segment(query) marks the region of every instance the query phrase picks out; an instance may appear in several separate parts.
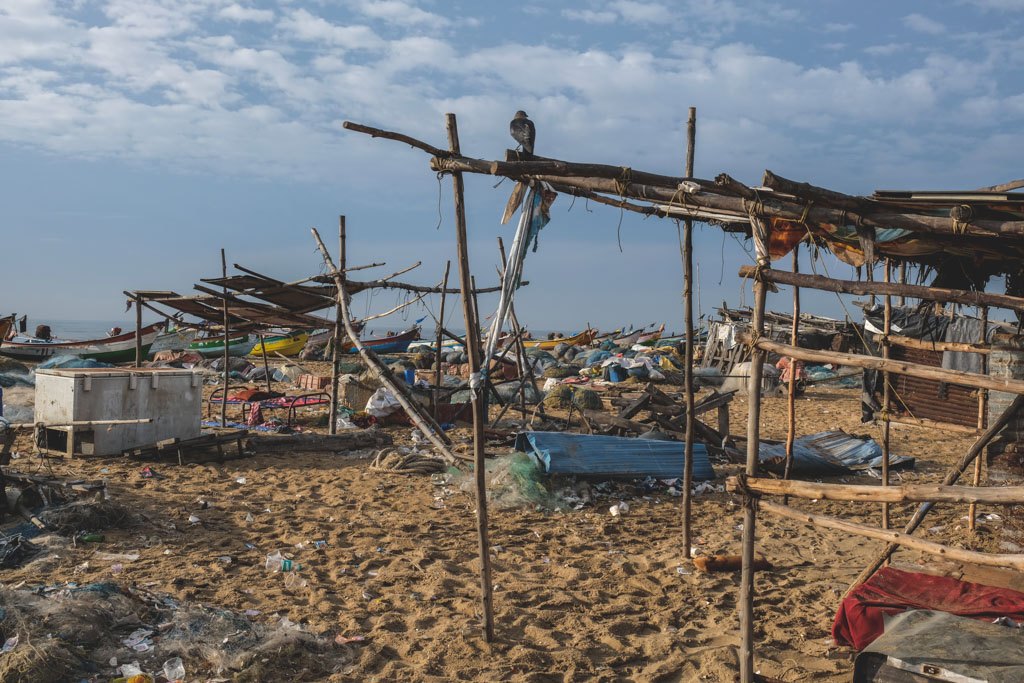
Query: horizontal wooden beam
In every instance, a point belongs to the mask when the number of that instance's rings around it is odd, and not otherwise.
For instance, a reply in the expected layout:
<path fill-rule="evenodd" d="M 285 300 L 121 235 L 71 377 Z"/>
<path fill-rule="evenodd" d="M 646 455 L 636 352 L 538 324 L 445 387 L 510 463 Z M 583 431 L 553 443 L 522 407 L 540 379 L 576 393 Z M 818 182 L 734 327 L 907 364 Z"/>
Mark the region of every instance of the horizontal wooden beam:
<path fill-rule="evenodd" d="M 888 419 L 893 423 L 928 429 L 935 429 L 970 436 L 979 436 L 983 430 L 968 426 L 949 423 L 923 418 L 914 417 L 907 415 L 890 415 Z"/>
<path fill-rule="evenodd" d="M 889 543 L 910 548 L 951 560 L 966 562 L 978 565 L 1008 568 L 1020 571 L 1024 570 L 1024 554 L 990 554 L 949 547 L 941 544 L 917 538 L 896 530 L 876 528 L 849 522 L 828 516 L 809 513 L 783 505 L 761 500 L 758 504 L 758 510 L 800 522 L 864 537 L 885 541 Z"/>
<path fill-rule="evenodd" d="M 875 281 L 859 281 L 834 279 L 822 276 L 771 269 L 762 271 L 761 276 L 770 282 L 774 283 L 832 292 L 859 295 L 901 296 L 945 303 L 955 303 L 972 306 L 986 306 L 1018 311 L 1024 311 L 1024 298 L 1007 295 L 990 293 Z M 745 278 L 755 277 L 755 268 L 751 266 L 740 266 L 739 275 Z"/>
<path fill-rule="evenodd" d="M 889 344 L 909 348 L 932 351 L 989 354 L 993 351 L 991 346 L 977 343 L 934 341 L 927 341 L 899 335 L 889 334 Z M 882 343 L 885 335 L 875 334 L 872 339 L 877 343 Z"/>
<path fill-rule="evenodd" d="M 813 350 L 775 342 L 762 337 L 753 342 L 758 349 L 801 360 L 825 364 L 829 363 L 838 365 L 851 366 L 932 380 L 965 386 L 1024 395 L 1024 381 L 946 369 L 898 360 L 855 354 Z M 750 344 L 752 340 L 750 333 L 745 331 L 738 335 L 741 342 Z"/>
<path fill-rule="evenodd" d="M 905 484 L 894 486 L 838 484 L 737 476 L 727 478 L 726 489 L 731 492 L 786 496 L 814 500 L 903 503 L 912 502 L 978 503 L 996 505 L 1010 505 L 1024 503 L 1024 486 L 999 486 L 987 487 Z"/>

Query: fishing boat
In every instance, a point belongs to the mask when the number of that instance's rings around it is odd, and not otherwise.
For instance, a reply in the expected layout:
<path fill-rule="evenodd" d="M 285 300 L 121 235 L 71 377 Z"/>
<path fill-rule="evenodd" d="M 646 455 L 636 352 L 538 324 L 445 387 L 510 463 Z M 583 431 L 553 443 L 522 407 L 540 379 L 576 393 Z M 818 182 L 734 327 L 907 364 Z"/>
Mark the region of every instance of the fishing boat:
<path fill-rule="evenodd" d="M 623 348 L 629 348 L 636 344 L 637 342 L 643 335 L 648 334 L 644 328 L 635 331 L 628 335 L 614 339 L 613 342 L 616 346 Z"/>
<path fill-rule="evenodd" d="M 136 333 L 132 332 L 99 339 L 77 341 L 73 340 L 52 339 L 46 340 L 33 337 L 17 336 L 0 346 L 0 354 L 16 359 L 39 362 L 56 355 L 72 355 L 77 357 L 111 363 L 135 361 L 136 355 Z M 144 358 L 163 327 L 161 322 L 141 329 L 142 354 Z"/>
<path fill-rule="evenodd" d="M 403 353 L 407 351 L 411 343 L 415 341 L 419 338 L 420 328 L 417 326 L 395 335 L 386 336 L 381 338 L 360 340 L 363 346 L 371 349 L 377 353 Z M 343 353 L 355 353 L 356 351 L 354 344 L 347 342 L 342 347 Z"/>
<path fill-rule="evenodd" d="M 195 340 L 198 335 L 198 330 L 176 327 L 172 329 L 169 328 L 157 336 L 149 351 L 149 358 L 161 351 L 180 351 L 185 349 Z"/>
<path fill-rule="evenodd" d="M 545 350 L 553 350 L 558 344 L 565 343 L 574 346 L 583 346 L 589 344 L 595 337 L 597 330 L 592 329 L 588 329 L 574 336 L 543 340 L 524 340 L 523 343 L 526 348 L 535 348 Z"/>
<path fill-rule="evenodd" d="M 664 331 L 665 326 L 664 322 L 658 329 L 652 332 L 643 334 L 639 337 L 635 343 L 636 344 L 647 346 L 653 346 L 661 337 Z"/>
<path fill-rule="evenodd" d="M 609 332 L 594 337 L 591 343 L 594 345 L 599 345 L 607 341 L 612 341 L 622 333 L 623 329 L 621 327 Z"/>
<path fill-rule="evenodd" d="M 257 341 L 249 355 L 261 355 L 265 351 L 267 355 L 277 355 L 291 357 L 298 355 L 305 346 L 309 339 L 309 334 L 304 331 L 291 331 L 284 334 L 264 335 L 262 341 Z"/>
<path fill-rule="evenodd" d="M 209 358 L 223 357 L 224 351 L 224 341 L 222 337 L 206 337 L 198 339 L 189 344 L 188 350 Z M 256 340 L 249 334 L 229 338 L 228 343 L 228 356 L 245 356 L 252 350 Z"/>

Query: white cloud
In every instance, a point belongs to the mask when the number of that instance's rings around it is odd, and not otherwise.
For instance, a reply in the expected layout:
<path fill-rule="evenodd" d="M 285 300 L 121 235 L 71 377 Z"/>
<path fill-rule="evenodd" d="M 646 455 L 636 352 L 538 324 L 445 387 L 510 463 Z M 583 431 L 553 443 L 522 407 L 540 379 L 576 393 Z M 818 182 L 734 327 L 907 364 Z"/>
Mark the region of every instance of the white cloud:
<path fill-rule="evenodd" d="M 302 8 L 289 13 L 277 26 L 287 34 L 301 41 L 324 43 L 349 50 L 366 49 L 378 49 L 384 46 L 384 41 L 369 27 L 361 25 L 341 25 L 332 23 L 321 17 L 314 15 Z"/>
<path fill-rule="evenodd" d="M 451 24 L 450 20 L 440 15 L 426 11 L 409 2 L 401 0 L 356 0 L 354 6 L 357 11 L 365 16 L 401 26 L 423 26 L 435 28 L 440 28 Z"/>
<path fill-rule="evenodd" d="M 908 47 L 903 43 L 886 43 L 888 44 L 883 44 L 866 47 L 863 51 L 867 54 L 878 57 L 887 56 L 891 55 L 906 49 Z"/>
<path fill-rule="evenodd" d="M 846 23 L 828 22 L 823 25 L 822 30 L 827 33 L 840 33 L 847 32 L 855 28 L 855 25 L 851 23 Z"/>
<path fill-rule="evenodd" d="M 597 11 L 586 9 L 581 10 L 569 9 L 562 9 L 562 15 L 571 20 L 581 21 L 585 23 L 596 24 L 608 24 L 613 23 L 618 20 L 619 16 L 616 12 L 610 11 Z"/>
<path fill-rule="evenodd" d="M 1019 11 L 1024 10 L 1024 0 L 961 0 L 962 3 L 972 5 L 984 10 L 1009 11 Z"/>
<path fill-rule="evenodd" d="M 644 2 L 637 0 L 614 0 L 609 6 L 618 12 L 624 21 L 641 24 L 664 23 L 672 21 L 673 15 L 664 4 L 653 2 Z"/>
<path fill-rule="evenodd" d="M 241 6 L 241 5 L 234 3 L 223 8 L 218 11 L 218 16 L 225 19 L 237 22 L 249 22 L 264 23 L 273 21 L 275 15 L 273 11 Z"/>
<path fill-rule="evenodd" d="M 914 31 L 931 35 L 938 35 L 943 33 L 947 30 L 943 24 L 935 20 L 916 13 L 904 16 L 903 22 L 906 27 Z"/>

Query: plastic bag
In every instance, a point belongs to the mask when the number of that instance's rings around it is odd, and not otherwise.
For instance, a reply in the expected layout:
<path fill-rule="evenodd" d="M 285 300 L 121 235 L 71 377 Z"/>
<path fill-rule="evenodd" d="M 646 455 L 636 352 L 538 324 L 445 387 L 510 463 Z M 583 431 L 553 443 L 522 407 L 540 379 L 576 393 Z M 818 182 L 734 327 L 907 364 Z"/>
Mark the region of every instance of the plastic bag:
<path fill-rule="evenodd" d="M 376 418 L 383 418 L 399 410 L 401 406 L 392 393 L 386 387 L 381 387 L 374 392 L 367 402 L 365 408 L 365 412 Z"/>

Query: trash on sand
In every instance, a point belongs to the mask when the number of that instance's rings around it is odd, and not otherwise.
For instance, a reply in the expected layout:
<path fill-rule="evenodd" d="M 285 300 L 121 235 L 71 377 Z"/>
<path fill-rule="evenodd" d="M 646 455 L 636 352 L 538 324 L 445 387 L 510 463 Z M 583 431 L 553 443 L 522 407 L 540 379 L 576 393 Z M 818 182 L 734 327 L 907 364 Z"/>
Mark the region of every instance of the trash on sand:
<path fill-rule="evenodd" d="M 39 551 L 39 547 L 29 541 L 20 534 L 14 535 L 0 539 L 0 567 L 5 568 L 15 568 L 20 566 L 27 559 Z"/>
<path fill-rule="evenodd" d="M 882 447 L 870 437 L 851 435 L 841 430 L 831 430 L 797 438 L 794 443 L 792 473 L 812 474 L 845 473 L 868 470 L 881 467 Z M 785 444 L 769 444 L 761 442 L 759 450 L 760 464 L 770 471 L 781 473 L 785 462 Z M 915 462 L 914 457 L 890 455 L 890 469 L 913 469 Z"/>
<path fill-rule="evenodd" d="M 188 521 L 191 524 L 199 524 L 202 520 L 197 516 L 193 514 L 189 516 Z"/>
<path fill-rule="evenodd" d="M 182 659 L 178 656 L 165 661 L 162 668 L 164 677 L 171 681 L 178 681 L 185 678 L 186 673 Z"/>
<path fill-rule="evenodd" d="M 96 552 L 93 556 L 95 559 L 107 561 L 126 562 L 132 562 L 137 561 L 141 556 L 137 553 L 116 553 Z"/>
<path fill-rule="evenodd" d="M 280 551 L 276 551 L 266 556 L 265 564 L 265 568 L 273 572 L 286 572 L 301 570 L 301 564 L 294 563 L 291 559 L 286 558 Z"/>
<path fill-rule="evenodd" d="M 3 645 L 2 649 L 0 649 L 0 654 L 5 654 L 10 652 L 16 648 L 19 642 L 19 636 L 16 634 L 5 641 Z"/>
<path fill-rule="evenodd" d="M 629 507 L 628 503 L 624 502 L 619 502 L 619 503 L 612 505 L 609 509 L 610 514 L 614 517 L 625 516 L 629 511 Z"/>
<path fill-rule="evenodd" d="M 247 481 L 246 477 L 242 476 L 243 477 L 239 477 L 236 479 L 236 483 L 243 485 L 247 483 Z"/>
<path fill-rule="evenodd" d="M 340 645 L 343 645 L 353 643 L 364 642 L 367 640 L 365 636 L 360 635 L 350 636 L 339 635 L 335 638 L 335 642 Z"/>

